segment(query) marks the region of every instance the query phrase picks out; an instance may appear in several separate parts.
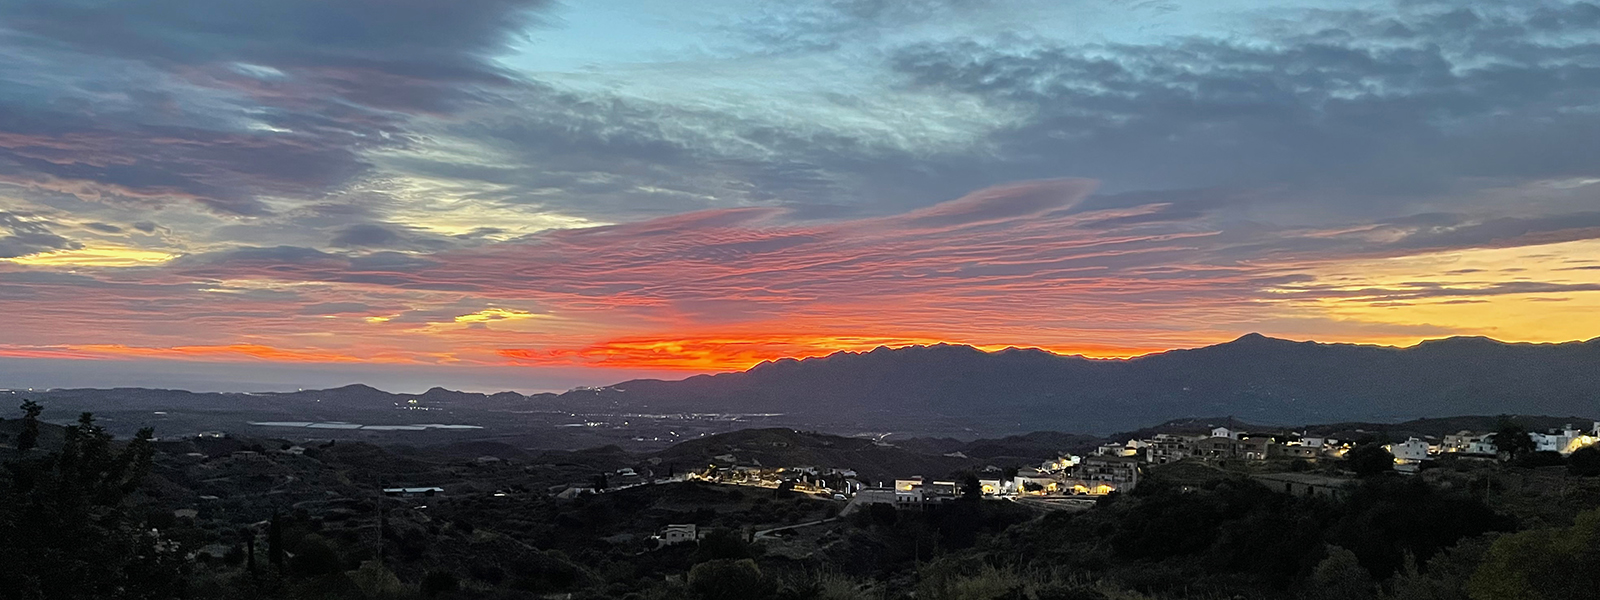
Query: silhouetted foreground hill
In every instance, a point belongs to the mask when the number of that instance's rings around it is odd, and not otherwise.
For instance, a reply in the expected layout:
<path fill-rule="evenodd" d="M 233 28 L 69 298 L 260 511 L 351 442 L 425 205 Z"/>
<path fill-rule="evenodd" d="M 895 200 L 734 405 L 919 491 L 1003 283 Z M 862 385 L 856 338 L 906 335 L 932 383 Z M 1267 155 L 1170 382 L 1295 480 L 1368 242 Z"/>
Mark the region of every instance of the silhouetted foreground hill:
<path fill-rule="evenodd" d="M 1600 339 L 1558 344 L 1509 344 L 1483 338 L 1460 337 L 1429 341 L 1409 348 L 1289 341 L 1250 334 L 1229 343 L 1121 360 L 1099 360 L 1017 348 L 989 353 L 967 346 L 946 345 L 838 353 L 821 358 L 764 363 L 745 372 L 698 376 L 679 381 L 637 380 L 593 390 L 574 390 L 558 397 L 562 404 L 665 411 L 777 412 L 829 420 L 854 419 L 869 427 L 900 420 L 943 419 L 1024 424 L 1018 429 L 1105 432 L 1183 417 L 1230 414 L 1244 421 L 1271 423 L 1387 421 L 1460 414 L 1600 414 Z"/>

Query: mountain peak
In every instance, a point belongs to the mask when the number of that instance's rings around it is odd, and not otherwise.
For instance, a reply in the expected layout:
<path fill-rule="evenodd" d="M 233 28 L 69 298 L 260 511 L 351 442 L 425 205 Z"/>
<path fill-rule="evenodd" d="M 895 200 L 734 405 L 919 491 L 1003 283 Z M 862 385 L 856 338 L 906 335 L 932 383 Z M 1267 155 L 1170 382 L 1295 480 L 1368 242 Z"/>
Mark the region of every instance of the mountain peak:
<path fill-rule="evenodd" d="M 1225 344 L 1226 345 L 1256 345 L 1268 343 L 1289 341 L 1276 338 L 1270 337 L 1257 332 L 1249 332 Z"/>

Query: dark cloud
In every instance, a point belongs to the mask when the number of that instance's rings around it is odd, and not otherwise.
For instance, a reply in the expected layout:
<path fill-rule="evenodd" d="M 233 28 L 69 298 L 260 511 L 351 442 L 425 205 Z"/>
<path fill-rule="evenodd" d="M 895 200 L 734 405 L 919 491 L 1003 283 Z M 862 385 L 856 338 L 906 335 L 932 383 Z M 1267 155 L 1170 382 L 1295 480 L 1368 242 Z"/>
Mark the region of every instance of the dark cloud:
<path fill-rule="evenodd" d="M 331 242 L 334 247 L 389 247 L 402 241 L 401 235 L 390 229 L 377 224 L 360 224 L 347 227 L 338 233 Z"/>
<path fill-rule="evenodd" d="M 13 258 L 53 251 L 79 249 L 82 245 L 52 232 L 47 221 L 33 218 L 29 215 L 0 211 L 0 258 Z"/>
<path fill-rule="evenodd" d="M 362 153 L 376 147 L 403 147 L 412 140 L 404 124 L 413 115 L 449 113 L 481 97 L 485 88 L 515 86 L 516 80 L 490 60 L 522 29 L 534 23 L 544 0 L 470 0 L 442 3 L 420 0 L 287 0 L 279 2 L 168 0 L 140 0 L 131 2 L 0 0 L 0 54 L 29 57 L 29 62 L 0 67 L 0 181 L 98 199 L 148 203 L 187 198 L 223 214 L 254 216 L 270 212 L 266 198 L 313 200 L 338 191 L 371 169 Z"/>
<path fill-rule="evenodd" d="M 91 53 L 172 65 L 212 66 L 240 63 L 235 69 L 271 85 L 276 80 L 304 79 L 364 105 L 388 108 L 436 110 L 447 108 L 462 91 L 458 85 L 505 82 L 509 77 L 485 59 L 503 48 L 518 31 L 536 22 L 536 11 L 549 4 L 544 0 L 458 0 L 444 3 L 427 0 L 280 0 L 266 3 L 247 0 L 139 0 L 127 2 L 102 2 L 94 0 L 6 0 L 0 3 L 0 17 L 6 28 Z"/>
<path fill-rule="evenodd" d="M 1023 41 L 924 43 L 896 51 L 891 64 L 916 89 L 975 95 L 997 105 L 1024 108 L 1030 118 L 991 136 L 1010 168 L 1067 172 L 1100 178 L 1114 189 L 1210 186 L 1270 186 L 1282 184 L 1341 190 L 1353 206 L 1361 196 L 1416 197 L 1451 191 L 1465 178 L 1498 177 L 1529 180 L 1600 173 L 1600 121 L 1591 108 L 1600 91 L 1600 46 L 1592 42 L 1600 27 L 1589 20 L 1593 4 L 1556 5 L 1543 12 L 1485 16 L 1471 10 L 1422 9 L 1412 16 L 1356 12 L 1314 15 L 1317 20 L 1261 40 L 1194 37 L 1157 45 L 1070 45 Z M 1534 30 L 1556 26 L 1588 37 L 1540 38 Z"/>

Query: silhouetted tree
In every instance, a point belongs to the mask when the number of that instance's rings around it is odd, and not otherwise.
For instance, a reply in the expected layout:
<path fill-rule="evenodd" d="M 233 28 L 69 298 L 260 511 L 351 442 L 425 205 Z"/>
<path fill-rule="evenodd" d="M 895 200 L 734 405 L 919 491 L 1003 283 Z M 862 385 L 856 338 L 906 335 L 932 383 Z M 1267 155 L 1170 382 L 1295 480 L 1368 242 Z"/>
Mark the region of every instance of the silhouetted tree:
<path fill-rule="evenodd" d="M 1392 471 L 1394 464 L 1394 456 L 1380 445 L 1374 444 L 1366 444 L 1350 450 L 1346 457 L 1347 466 L 1359 476 L 1364 477 Z"/>
<path fill-rule="evenodd" d="M 1502 417 L 1499 426 L 1493 436 L 1493 442 L 1499 451 L 1509 453 L 1513 458 L 1519 457 L 1536 449 L 1536 445 L 1528 431 L 1523 427 L 1509 420 L 1509 418 Z"/>
<path fill-rule="evenodd" d="M 61 449 L 41 457 L 26 456 L 0 465 L 0 598 L 162 598 L 182 596 L 184 560 L 182 548 L 141 522 L 124 505 L 124 499 L 138 484 L 150 466 L 152 430 L 144 429 L 118 449 L 111 436 L 95 423 L 91 414 L 83 413 L 76 424 L 65 429 Z M 39 417 L 36 405 L 23 405 L 24 414 Z"/>
<path fill-rule="evenodd" d="M 971 473 L 966 473 L 962 480 L 961 495 L 963 499 L 976 501 L 982 497 L 983 493 L 980 481 L 976 475 Z"/>
<path fill-rule="evenodd" d="M 26 454 L 28 450 L 37 446 L 37 441 L 40 433 L 38 418 L 42 412 L 42 406 L 30 399 L 24 401 L 20 408 L 24 413 L 22 421 L 22 429 L 18 436 L 16 448 L 19 454 Z"/>
<path fill-rule="evenodd" d="M 269 563 L 281 576 L 284 567 L 285 551 L 282 538 L 282 530 L 279 513 L 274 512 L 269 522 L 267 539 L 268 545 L 268 557 Z"/>

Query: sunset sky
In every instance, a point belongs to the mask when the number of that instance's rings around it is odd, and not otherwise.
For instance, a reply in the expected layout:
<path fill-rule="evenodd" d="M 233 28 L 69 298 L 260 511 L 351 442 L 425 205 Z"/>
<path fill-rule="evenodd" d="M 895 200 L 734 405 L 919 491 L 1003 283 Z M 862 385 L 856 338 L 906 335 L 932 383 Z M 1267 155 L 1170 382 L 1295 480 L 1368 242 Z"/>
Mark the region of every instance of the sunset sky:
<path fill-rule="evenodd" d="M 1114 357 L 1217 343 L 1251 331 L 1295 339 L 1404 345 L 1454 334 L 1539 342 L 1600 338 L 1600 5 L 1544 0 L 1041 0 L 599 1 L 467 0 L 0 0 L 0 387 L 133 385 L 251 390 L 367 383 L 386 389 L 543 390 L 745 368 L 778 357 L 944 342 Z"/>

